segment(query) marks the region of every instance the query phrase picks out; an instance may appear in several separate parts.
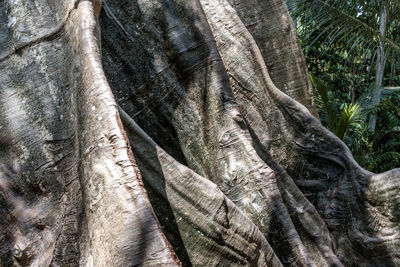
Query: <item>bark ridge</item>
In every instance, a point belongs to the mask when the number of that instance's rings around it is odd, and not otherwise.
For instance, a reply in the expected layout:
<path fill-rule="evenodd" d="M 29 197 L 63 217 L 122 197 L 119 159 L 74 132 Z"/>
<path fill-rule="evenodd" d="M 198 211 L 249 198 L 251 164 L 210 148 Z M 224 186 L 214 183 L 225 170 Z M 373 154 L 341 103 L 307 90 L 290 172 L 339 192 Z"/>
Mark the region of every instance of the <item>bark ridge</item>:
<path fill-rule="evenodd" d="M 0 266 L 322 266 L 399 266 L 399 201 L 400 171 L 394 170 L 381 174 L 370 173 L 359 167 L 344 144 L 320 124 L 317 118 L 306 68 L 290 17 L 283 0 L 163 0 L 113 1 L 66 0 L 62 1 L 4 1 L 0 3 L 0 202 Z"/>

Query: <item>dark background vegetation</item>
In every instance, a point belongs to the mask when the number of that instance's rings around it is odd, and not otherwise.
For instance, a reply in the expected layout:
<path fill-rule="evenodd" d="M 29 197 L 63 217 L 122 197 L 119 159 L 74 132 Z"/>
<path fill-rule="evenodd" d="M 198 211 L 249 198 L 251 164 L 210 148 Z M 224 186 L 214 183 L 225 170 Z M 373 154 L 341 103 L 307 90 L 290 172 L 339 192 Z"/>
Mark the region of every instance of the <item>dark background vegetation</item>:
<path fill-rule="evenodd" d="M 400 95 L 398 90 L 400 85 L 399 56 L 400 13 L 398 1 L 331 1 L 314 0 L 310 1 L 296 0 L 290 0 L 288 5 L 297 27 L 298 36 L 305 55 L 313 86 L 318 111 L 322 124 L 332 131 L 348 145 L 358 163 L 368 170 L 379 173 L 394 168 L 400 167 Z M 381 39 L 385 53 L 385 59 L 382 86 L 376 86 L 376 79 L 377 51 Z M 386 27 L 384 36 L 379 33 L 379 26 L 383 8 L 387 9 Z M 368 126 L 368 119 L 371 114 L 376 114 L 377 119 L 376 128 L 373 132 Z M 378 105 L 370 104 L 375 90 L 381 90 L 380 99 Z"/>

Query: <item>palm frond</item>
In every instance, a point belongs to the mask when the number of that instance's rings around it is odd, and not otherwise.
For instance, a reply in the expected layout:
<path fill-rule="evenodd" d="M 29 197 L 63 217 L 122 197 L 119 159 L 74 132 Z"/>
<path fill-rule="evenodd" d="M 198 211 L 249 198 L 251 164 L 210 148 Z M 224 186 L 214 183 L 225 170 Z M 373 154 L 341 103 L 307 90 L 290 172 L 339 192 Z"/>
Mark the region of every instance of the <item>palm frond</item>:
<path fill-rule="evenodd" d="M 328 128 L 332 131 L 334 131 L 336 126 L 336 115 L 335 113 L 328 95 L 329 90 L 328 85 L 321 80 L 310 73 L 309 75 L 312 83 L 314 87 L 318 92 L 318 97 L 322 104 L 325 109 L 328 119 Z"/>
<path fill-rule="evenodd" d="M 336 130 L 336 134 L 339 138 L 343 140 L 347 133 L 350 127 L 358 127 L 356 126 L 360 121 L 361 120 L 362 122 L 362 110 L 361 106 L 357 103 L 353 104 L 345 104 L 340 117 L 337 123 Z"/>
<path fill-rule="evenodd" d="M 381 35 L 375 28 L 360 20 L 357 16 L 360 12 L 360 10 L 369 8 L 368 5 L 361 6 L 360 1 L 317 0 L 287 0 L 289 9 L 294 16 L 300 18 L 302 24 L 312 29 L 307 35 L 309 38 L 314 35 L 314 31 L 319 31 L 319 35 L 313 38 L 313 42 L 324 36 L 328 36 L 326 41 L 331 42 L 339 40 L 347 40 L 347 46 L 352 50 L 355 46 L 363 48 L 363 44 L 372 44 L 378 48 L 380 40 L 388 50 L 394 50 L 400 53 L 400 46 L 385 36 Z M 397 1 L 378 1 L 374 4 L 378 4 L 377 8 L 383 5 L 387 5 L 394 11 L 399 9 L 398 3 L 394 4 L 390 2 L 399 2 Z"/>
<path fill-rule="evenodd" d="M 375 161 L 375 164 L 378 164 L 386 161 L 390 161 L 399 160 L 400 158 L 400 154 L 399 152 L 391 151 L 390 152 L 386 152 L 378 156 Z"/>

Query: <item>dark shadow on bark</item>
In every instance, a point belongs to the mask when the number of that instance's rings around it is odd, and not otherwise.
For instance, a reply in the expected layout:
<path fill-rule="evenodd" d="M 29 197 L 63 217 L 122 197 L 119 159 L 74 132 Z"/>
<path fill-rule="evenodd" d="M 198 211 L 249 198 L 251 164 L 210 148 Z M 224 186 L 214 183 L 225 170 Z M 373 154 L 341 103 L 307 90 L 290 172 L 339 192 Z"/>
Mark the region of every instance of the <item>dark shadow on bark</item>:
<path fill-rule="evenodd" d="M 128 125 L 125 128 L 130 139 L 134 157 L 143 178 L 144 184 L 154 211 L 161 225 L 163 232 L 172 246 L 183 266 L 192 266 L 187 252 L 181 237 L 181 235 L 174 215 L 171 206 L 166 198 L 167 194 L 165 188 L 165 181 L 164 177 L 157 177 L 157 184 L 159 191 L 161 187 L 161 192 L 157 192 L 148 181 L 153 181 L 155 176 L 154 172 L 162 175 L 163 171 L 159 162 L 157 152 L 153 147 L 147 145 L 140 140 L 140 138 L 135 138 L 135 133 L 131 134 Z M 148 162 L 150 158 L 152 162 Z"/>
<path fill-rule="evenodd" d="M 367 228 L 373 215 L 369 214 L 366 206 L 367 202 L 365 193 L 369 185 L 366 181 L 368 181 L 367 173 L 360 173 L 356 168 L 352 169 L 351 163 L 347 162 L 339 162 L 317 154 L 300 149 L 293 154 L 304 158 L 303 165 L 294 166 L 289 166 L 286 170 L 272 158 L 268 152 L 268 148 L 264 146 L 248 123 L 247 124 L 248 128 L 252 138 L 254 147 L 258 155 L 274 170 L 280 190 L 284 190 L 284 186 L 281 181 L 283 175 L 294 181 L 296 185 L 308 200 L 312 203 L 327 226 L 332 238 L 334 251 L 345 266 L 396 266 L 393 260 L 390 256 L 390 251 L 384 246 L 374 247 L 369 247 L 368 243 L 370 240 L 362 239 L 356 240 L 351 238 L 350 233 L 356 229 L 351 227 L 354 227 L 354 218 L 362 218 L 366 220 L 360 223 Z M 294 225 L 302 238 L 314 240 L 303 228 L 296 213 L 289 209 Z M 280 250 L 276 252 L 284 264 L 290 262 L 290 259 L 285 259 L 284 255 L 279 255 Z M 270 229 L 273 236 L 277 229 Z M 358 181 L 360 179 L 364 180 L 363 184 Z M 356 261 L 361 258 L 365 262 Z M 345 250 L 345 255 L 339 255 Z M 273 244 L 273 239 L 269 243 Z M 353 258 L 354 253 L 357 258 Z"/>
<path fill-rule="evenodd" d="M 11 32 L 10 27 L 6 26 L 9 22 L 9 20 L 7 14 L 9 14 L 10 8 L 10 2 L 8 1 L 0 1 L 0 51 L 7 51 L 8 47 L 12 40 L 10 40 L 9 36 L 11 36 Z"/>
<path fill-rule="evenodd" d="M 178 104 L 167 90 L 172 91 L 176 88 L 162 88 L 153 86 L 160 83 L 168 87 L 168 81 L 163 79 L 163 75 L 171 66 L 158 65 L 154 54 L 161 52 L 156 50 L 153 55 L 149 50 L 153 49 L 157 50 L 157 44 L 151 44 L 147 46 L 148 40 L 161 41 L 154 33 L 159 31 L 152 26 L 152 22 L 146 22 L 140 8 L 131 1 L 118 1 L 118 3 L 105 2 L 100 15 L 100 23 L 102 35 L 102 60 L 105 72 L 117 102 L 140 126 L 154 140 L 162 146 L 164 150 L 182 164 L 186 165 L 185 158 L 181 150 L 176 133 L 171 121 L 170 110 L 162 104 L 162 100 Z"/>
<path fill-rule="evenodd" d="M 201 105 L 207 110 L 210 90 L 217 92 L 224 102 L 232 101 L 233 95 L 228 83 L 228 79 L 217 51 L 210 52 L 208 42 L 213 42 L 211 33 L 205 18 L 200 18 L 196 12 L 202 14 L 201 6 L 197 5 L 195 10 L 191 10 L 179 1 L 162 1 L 162 7 L 156 19 L 143 26 L 148 28 L 140 34 L 129 33 L 129 29 L 142 24 L 136 21 L 142 19 L 139 7 L 131 8 L 127 2 L 123 12 L 120 7 L 111 7 L 106 4 L 100 18 L 103 36 L 108 36 L 102 40 L 104 70 L 109 80 L 110 85 L 120 106 L 134 119 L 145 132 L 169 154 L 182 163 L 185 159 L 181 151 L 179 139 L 171 122 L 177 107 L 189 99 L 187 95 L 194 93 L 185 91 L 187 83 L 198 78 L 195 74 L 204 79 L 204 87 L 200 93 L 204 94 Z M 135 148 L 137 140 L 132 136 L 131 144 L 140 170 L 143 176 L 153 207 L 170 242 L 174 247 L 179 258 L 184 264 L 188 264 L 189 260 L 175 223 L 173 229 L 165 229 L 171 223 L 168 218 L 174 218 L 169 204 L 158 194 L 151 190 L 146 180 L 146 175 L 150 175 L 146 169 L 146 161 L 142 159 L 141 155 L 152 158 L 157 159 L 157 151 L 140 151 L 140 147 Z M 165 54 L 168 65 L 161 70 L 156 70 L 151 63 L 155 56 L 142 47 L 152 46 L 150 39 L 155 39 L 161 37 L 160 44 L 154 44 L 153 49 L 161 48 L 161 54 Z M 208 88 L 208 68 L 215 72 L 214 68 L 218 68 L 221 79 L 226 79 L 222 88 L 217 87 L 212 89 Z M 271 240 L 280 241 L 274 247 L 276 251 L 287 251 L 289 248 L 286 241 L 282 239 L 285 234 L 283 229 L 271 229 L 274 236 Z M 176 76 L 175 85 L 169 80 L 163 81 L 168 75 L 163 76 L 162 72 L 171 71 Z M 153 86 L 153 80 L 169 89 L 168 93 L 164 95 L 163 88 Z M 154 30 L 150 23 L 158 24 L 158 36 L 152 36 Z M 214 116 L 204 111 L 206 115 L 202 123 L 207 126 L 207 115 Z M 128 24 L 124 25 L 117 21 L 117 17 Z M 158 172 L 163 173 L 158 163 L 156 167 Z M 213 176 L 211 170 L 207 170 L 209 178 Z M 278 201 L 276 207 L 283 206 Z M 178 240 L 173 240 L 174 236 L 179 236 Z M 130 15 L 132 18 L 122 20 Z M 130 36 L 134 36 L 135 40 L 131 40 Z M 111 14 L 120 12 L 117 16 Z M 185 128 L 189 125 L 180 125 Z M 165 193 L 164 183 L 162 187 Z"/>
<path fill-rule="evenodd" d="M 182 1 L 154 1 L 155 8 L 144 12 L 138 4 L 126 0 L 116 3 L 105 3 L 100 19 L 103 36 L 108 36 L 102 40 L 104 68 L 118 103 L 140 126 L 157 143 L 169 154 L 182 163 L 187 165 L 181 148 L 183 136 L 178 136 L 179 127 L 188 127 L 181 113 L 174 122 L 176 108 L 185 102 L 194 99 L 188 99 L 187 84 L 201 71 L 207 71 L 207 67 L 221 58 L 211 54 L 206 45 L 212 38 L 199 25 L 196 13 L 201 11 L 187 10 Z M 292 157 L 299 157 L 303 160 L 292 160 L 297 164 L 281 167 L 282 162 L 277 162 L 269 155 L 268 150 L 258 139 L 253 130 L 249 128 L 257 153 L 275 172 L 280 190 L 284 192 L 284 186 L 280 180 L 284 177 L 293 181 L 303 194 L 314 206 L 328 228 L 334 244 L 330 244 L 345 265 L 368 265 L 372 254 L 374 265 L 383 262 L 388 266 L 394 265 L 390 258 L 379 260 L 379 255 L 389 255 L 389 251 L 383 246 L 368 248 L 362 237 L 359 243 L 349 236 L 354 233 L 354 222 L 368 224 L 371 216 L 367 211 L 365 193 L 369 186 L 368 179 L 371 175 L 357 167 L 343 152 L 340 144 L 330 138 L 325 142 L 311 142 L 307 123 L 303 125 L 292 118 L 293 114 L 281 111 L 285 118 L 286 124 L 293 128 L 295 135 L 288 146 Z M 155 211 L 171 243 L 175 248 L 181 261 L 190 263 L 175 222 L 171 223 L 174 217 L 170 206 L 161 195 L 166 193 L 164 181 L 162 194 L 155 193 L 146 182 L 146 175 L 150 175 L 146 169 L 150 168 L 142 157 L 146 153 L 156 161 L 157 151 L 139 151 L 133 135 L 131 142 L 134 149 L 141 152 L 134 153 Z M 294 259 L 284 253 L 288 250 L 284 231 L 276 227 L 279 223 L 270 222 L 269 242 L 284 263 L 290 264 Z M 301 218 L 297 216 L 294 207 L 288 207 L 295 229 L 304 240 L 312 244 L 314 237 L 308 235 Z M 225 86 L 221 91 L 221 98 L 225 97 L 233 99 L 231 89 Z M 207 106 L 207 89 L 205 89 L 201 105 Z M 316 152 L 300 145 L 309 144 L 318 148 Z M 156 168 L 158 173 L 163 173 L 160 165 L 157 161 Z M 207 126 L 207 115 L 202 122 Z M 322 140 L 326 133 L 321 132 Z M 283 204 L 276 202 L 277 207 Z M 203 88 L 207 88 L 207 80 Z M 193 163 L 188 156 L 187 161 Z M 179 112 L 186 112 L 183 108 Z"/>
<path fill-rule="evenodd" d="M 8 197 L 10 191 L 14 188 L 10 188 L 9 178 L 10 179 L 9 175 L 7 175 L 5 170 L 9 168 L 5 167 L 9 164 L 3 164 L 0 167 L 0 225 L 5 226 L 12 225 L 16 225 L 16 220 L 11 216 L 12 210 L 12 206 Z M 7 227 L 0 227 L 0 266 L 12 266 L 12 245 L 13 241 L 12 231 Z"/>
<path fill-rule="evenodd" d="M 185 158 L 183 154 L 174 128 L 171 121 L 170 111 L 162 102 L 180 104 L 168 93 L 161 95 L 165 88 L 154 87 L 163 77 L 163 73 L 172 67 L 153 64 L 157 59 L 148 51 L 149 47 L 145 45 L 149 37 L 138 34 L 137 27 L 155 40 L 153 35 L 156 30 L 152 25 L 153 21 L 146 23 L 140 7 L 131 1 L 119 1 L 118 3 L 108 2 L 104 4 L 100 16 L 100 23 L 102 35 L 102 59 L 106 75 L 117 101 L 121 106 L 145 131 L 154 140 L 179 162 L 186 165 Z M 129 127 L 125 127 L 130 138 L 133 153 L 154 211 L 161 225 L 163 231 L 184 267 L 192 265 L 178 229 L 173 212 L 166 196 L 164 176 L 157 183 L 162 192 L 153 189 L 148 181 L 153 179 L 154 173 L 163 173 L 161 166 L 158 161 L 157 151 L 153 148 L 142 143 L 129 133 Z M 152 159 L 151 166 L 149 164 L 148 158 Z M 144 228 L 142 232 L 146 232 Z"/>

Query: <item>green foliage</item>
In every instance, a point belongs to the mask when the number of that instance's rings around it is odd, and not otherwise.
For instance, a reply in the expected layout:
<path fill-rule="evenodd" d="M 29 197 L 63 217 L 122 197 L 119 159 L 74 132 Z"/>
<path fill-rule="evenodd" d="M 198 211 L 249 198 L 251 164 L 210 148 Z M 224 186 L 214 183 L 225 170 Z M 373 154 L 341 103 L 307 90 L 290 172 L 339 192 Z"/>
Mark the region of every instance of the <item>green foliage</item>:
<path fill-rule="evenodd" d="M 322 124 L 328 124 L 328 128 L 347 144 L 351 150 L 355 158 L 362 166 L 371 171 L 378 172 L 382 172 L 400 166 L 400 97 L 396 94 L 392 94 L 398 90 L 383 88 L 375 89 L 373 85 L 362 94 L 354 104 L 350 103 L 337 103 L 329 97 L 333 88 L 312 75 L 310 76 L 314 86 L 317 90 L 316 100 L 317 108 L 321 118 L 329 118 L 328 121 L 322 119 Z M 378 124 L 377 131 L 373 132 L 369 131 L 367 123 L 368 114 L 376 113 L 380 119 Z M 375 90 L 381 90 L 381 102 L 377 105 L 371 104 L 370 100 Z M 339 107 L 335 109 L 332 107 Z"/>
<path fill-rule="evenodd" d="M 359 103 L 341 103 L 339 110 L 334 108 L 336 106 L 334 102 L 330 97 L 332 94 L 333 87 L 329 85 L 320 79 L 311 74 L 310 73 L 310 78 L 312 82 L 313 86 L 317 92 L 315 95 L 317 107 L 320 115 L 324 118 L 323 121 L 327 120 L 328 124 L 327 127 L 341 139 L 343 140 L 346 135 L 348 131 L 351 127 L 357 127 L 357 124 L 364 122 L 366 116 L 364 110 L 368 110 Z M 336 115 L 340 112 L 340 116 Z"/>
<path fill-rule="evenodd" d="M 310 78 L 313 84 L 317 109 L 322 123 L 346 143 L 351 150 L 355 159 L 365 168 L 374 172 L 381 172 L 393 168 L 400 167 L 400 99 L 399 95 L 400 73 L 400 37 L 400 1 L 378 0 L 371 1 L 347 0 L 287 0 L 290 11 L 297 25 L 298 32 L 309 70 L 312 74 Z M 383 85 L 392 86 L 377 88 L 375 84 L 376 58 L 377 50 L 381 41 L 384 45 L 386 63 L 384 68 Z M 386 35 L 382 36 L 379 32 L 379 19 L 384 6 L 387 11 Z M 368 128 L 368 118 L 369 114 L 376 114 L 377 123 L 375 131 L 371 132 Z M 372 98 L 377 95 L 381 97 L 377 104 L 373 102 Z"/>
<path fill-rule="evenodd" d="M 347 141 L 357 161 L 369 170 L 377 172 L 382 172 L 392 168 L 398 167 L 400 163 L 400 138 L 399 134 L 400 128 L 400 113 L 398 113 L 398 105 L 400 104 L 399 97 L 398 96 L 384 100 L 375 109 L 379 118 L 380 118 L 377 129 L 373 134 L 368 129 L 364 123 L 364 127 L 359 129 L 353 133 L 351 138 Z"/>
<path fill-rule="evenodd" d="M 353 104 L 349 103 L 351 104 L 344 104 L 340 117 L 337 123 L 336 131 L 336 135 L 341 139 L 343 140 L 344 138 L 351 126 L 354 126 L 361 118 L 361 108 L 359 104 L 357 103 Z"/>
<path fill-rule="evenodd" d="M 346 43 L 349 52 L 354 48 L 365 50 L 369 49 L 373 50 L 379 45 L 379 41 L 383 42 L 387 49 L 391 50 L 400 51 L 400 46 L 394 41 L 387 37 L 380 34 L 377 25 L 377 15 L 384 5 L 388 7 L 390 17 L 396 16 L 399 12 L 400 4 L 398 0 L 392 1 L 359 1 L 350 0 L 346 1 L 340 0 L 287 0 L 288 6 L 294 16 L 301 19 L 302 26 L 299 30 L 305 30 L 305 38 L 309 38 L 314 35 L 313 42 L 317 41 L 320 38 L 324 38 L 327 45 L 337 41 Z M 306 29 L 311 27 L 312 30 Z"/>
<path fill-rule="evenodd" d="M 332 89 L 327 87 L 327 84 L 310 73 L 310 79 L 313 85 L 313 88 L 317 89 L 317 94 L 315 94 L 316 98 L 317 104 L 317 108 L 319 108 L 319 113 L 323 113 L 322 109 L 321 111 L 321 106 L 323 106 L 326 112 L 327 117 L 328 121 L 328 129 L 332 131 L 335 131 L 336 125 L 336 115 L 333 109 L 332 103 L 329 98 L 329 94 Z"/>

